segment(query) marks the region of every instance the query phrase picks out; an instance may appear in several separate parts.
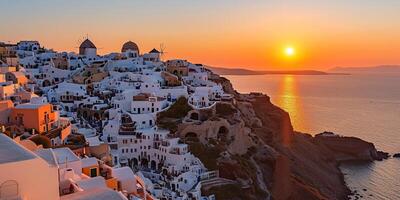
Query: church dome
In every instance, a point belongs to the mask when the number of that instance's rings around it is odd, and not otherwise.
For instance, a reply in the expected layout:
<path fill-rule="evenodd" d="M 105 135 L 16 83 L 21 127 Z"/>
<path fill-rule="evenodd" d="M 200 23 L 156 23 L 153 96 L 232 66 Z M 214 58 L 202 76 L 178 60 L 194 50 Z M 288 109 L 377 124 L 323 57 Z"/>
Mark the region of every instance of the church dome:
<path fill-rule="evenodd" d="M 86 40 L 82 42 L 79 48 L 92 48 L 96 49 L 96 46 L 88 39 L 86 39 Z"/>
<path fill-rule="evenodd" d="M 139 54 L 139 49 L 137 44 L 131 41 L 127 41 L 129 42 L 124 43 L 122 47 L 121 52 L 125 52 L 129 50 L 133 51 L 137 51 Z"/>

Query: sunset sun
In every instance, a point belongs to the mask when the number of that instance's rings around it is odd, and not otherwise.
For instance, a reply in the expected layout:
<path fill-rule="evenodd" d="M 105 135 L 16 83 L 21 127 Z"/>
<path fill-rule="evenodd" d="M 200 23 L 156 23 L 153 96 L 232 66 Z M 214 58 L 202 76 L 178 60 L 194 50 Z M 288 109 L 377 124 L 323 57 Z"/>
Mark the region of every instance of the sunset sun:
<path fill-rule="evenodd" d="M 295 55 L 295 49 L 293 47 L 289 46 L 284 49 L 284 53 L 285 55 L 290 57 L 291 56 Z"/>

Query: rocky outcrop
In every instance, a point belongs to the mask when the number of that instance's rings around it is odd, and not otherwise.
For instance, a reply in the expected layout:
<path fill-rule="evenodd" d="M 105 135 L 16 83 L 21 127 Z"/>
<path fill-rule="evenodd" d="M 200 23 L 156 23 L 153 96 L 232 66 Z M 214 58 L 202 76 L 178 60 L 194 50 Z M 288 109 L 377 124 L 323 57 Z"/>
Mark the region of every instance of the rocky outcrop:
<path fill-rule="evenodd" d="M 345 185 L 342 173 L 341 173 L 334 155 L 330 149 L 320 144 L 313 142 L 313 137 L 302 133 L 294 132 L 291 124 L 289 114 L 271 103 L 267 95 L 253 95 L 250 100 L 257 115 L 261 120 L 263 125 L 261 128 L 253 130 L 261 140 L 273 148 L 278 153 L 277 159 L 267 162 L 271 166 L 264 165 L 266 170 L 272 168 L 272 176 L 264 178 L 272 181 L 271 188 L 272 198 L 277 199 L 346 199 L 350 191 Z"/>
<path fill-rule="evenodd" d="M 400 153 L 397 153 L 392 156 L 395 158 L 400 158 Z"/>
<path fill-rule="evenodd" d="M 317 135 L 313 138 L 314 142 L 325 146 L 332 151 L 337 161 L 369 161 L 386 159 L 389 155 L 385 152 L 377 151 L 373 143 L 367 142 L 359 138 L 351 137 L 346 137 L 337 135 L 330 133 L 328 136 L 326 132 Z"/>

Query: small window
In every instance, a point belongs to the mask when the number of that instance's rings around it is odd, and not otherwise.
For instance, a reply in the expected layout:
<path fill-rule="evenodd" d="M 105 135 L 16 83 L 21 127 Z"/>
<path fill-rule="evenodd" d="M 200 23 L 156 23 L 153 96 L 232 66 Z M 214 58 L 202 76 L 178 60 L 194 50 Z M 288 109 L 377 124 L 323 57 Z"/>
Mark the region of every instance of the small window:
<path fill-rule="evenodd" d="M 97 168 L 91 168 L 90 171 L 90 176 L 92 177 L 96 177 L 97 175 Z"/>

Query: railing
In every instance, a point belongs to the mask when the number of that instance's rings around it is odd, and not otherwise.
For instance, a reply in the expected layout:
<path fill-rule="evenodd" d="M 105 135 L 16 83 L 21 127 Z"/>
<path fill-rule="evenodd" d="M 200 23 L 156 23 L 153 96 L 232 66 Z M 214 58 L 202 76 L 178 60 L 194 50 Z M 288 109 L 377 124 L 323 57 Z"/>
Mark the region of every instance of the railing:
<path fill-rule="evenodd" d="M 121 131 L 120 129 L 119 134 L 120 135 L 130 135 L 135 136 L 136 134 L 136 132 L 132 131 Z"/>
<path fill-rule="evenodd" d="M 211 171 L 205 172 L 201 174 L 200 179 L 201 181 L 208 180 L 214 178 L 218 178 L 219 176 L 219 171 L 217 170 L 213 170 L 215 171 Z"/>

